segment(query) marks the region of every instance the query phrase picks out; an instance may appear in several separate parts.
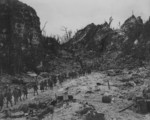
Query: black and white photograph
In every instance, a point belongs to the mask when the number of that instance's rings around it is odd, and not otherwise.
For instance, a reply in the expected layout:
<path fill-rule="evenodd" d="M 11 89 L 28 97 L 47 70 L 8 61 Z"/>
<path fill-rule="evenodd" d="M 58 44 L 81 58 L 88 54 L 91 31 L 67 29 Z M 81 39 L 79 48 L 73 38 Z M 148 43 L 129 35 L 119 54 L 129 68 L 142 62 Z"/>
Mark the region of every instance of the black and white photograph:
<path fill-rule="evenodd" d="M 150 0 L 0 0 L 0 120 L 150 120 Z"/>

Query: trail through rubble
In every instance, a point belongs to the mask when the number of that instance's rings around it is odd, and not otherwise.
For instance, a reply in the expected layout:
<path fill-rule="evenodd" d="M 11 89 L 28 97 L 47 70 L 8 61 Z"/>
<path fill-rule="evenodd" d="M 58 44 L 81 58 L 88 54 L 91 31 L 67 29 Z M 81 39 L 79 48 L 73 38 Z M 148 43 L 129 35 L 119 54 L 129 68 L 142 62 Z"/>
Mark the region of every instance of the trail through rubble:
<path fill-rule="evenodd" d="M 121 110 L 127 107 L 133 103 L 133 98 L 138 95 L 141 95 L 143 89 L 149 82 L 148 83 L 149 78 L 148 73 L 149 71 L 143 68 L 139 69 L 130 71 L 126 70 L 122 70 L 121 74 L 113 75 L 109 75 L 108 77 L 108 72 L 92 72 L 91 74 L 79 77 L 75 79 L 69 79 L 62 84 L 62 86 L 58 85 L 52 90 L 48 89 L 48 90 L 42 93 L 39 90 L 39 95 L 35 96 L 34 97 L 32 91 L 30 91 L 29 97 L 26 101 L 18 103 L 17 105 L 12 108 L 11 107 L 12 113 L 13 114 L 21 114 L 21 111 L 15 112 L 13 111 L 18 109 L 24 104 L 28 104 L 34 102 L 42 102 L 49 103 L 46 101 L 49 101 L 56 97 L 54 96 L 56 95 L 63 94 L 62 91 L 67 90 L 69 95 L 72 95 L 75 100 L 66 102 L 62 101 L 57 105 L 54 108 L 54 112 L 53 116 L 51 113 L 46 114 L 42 120 L 49 120 L 53 118 L 53 120 L 90 120 L 88 116 L 95 116 L 93 115 L 100 117 L 99 119 L 112 120 L 148 120 L 150 119 L 150 115 L 149 114 L 143 115 L 135 112 L 133 107 L 130 108 L 123 111 L 124 112 L 118 112 Z M 103 103 L 101 98 L 105 95 L 107 95 L 112 97 L 111 103 Z M 9 119 L 14 120 L 26 120 L 26 116 L 25 115 L 19 118 L 6 118 L 9 120 Z M 109 89 L 108 82 L 109 81 L 110 88 Z M 1 120 L 5 119 L 1 118 Z M 97 120 L 96 118 L 93 120 Z"/>

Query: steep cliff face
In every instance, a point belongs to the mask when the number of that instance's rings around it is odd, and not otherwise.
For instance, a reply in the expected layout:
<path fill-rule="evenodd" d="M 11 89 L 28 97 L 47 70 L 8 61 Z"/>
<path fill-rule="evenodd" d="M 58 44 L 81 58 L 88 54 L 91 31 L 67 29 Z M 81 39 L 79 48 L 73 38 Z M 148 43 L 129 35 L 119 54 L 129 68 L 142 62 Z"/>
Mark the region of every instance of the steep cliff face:
<path fill-rule="evenodd" d="M 37 45 L 39 44 L 40 36 L 41 36 L 40 23 L 39 18 L 36 13 L 34 9 L 20 2 L 15 2 L 17 3 L 14 3 L 11 9 L 12 9 L 12 25 L 13 23 L 12 28 L 15 35 L 23 39 L 24 38 L 29 41 L 26 41 L 27 43 L 33 45 Z"/>
<path fill-rule="evenodd" d="M 25 38 L 24 42 L 25 41 L 34 45 L 38 45 L 39 44 L 39 40 L 41 35 L 40 24 L 39 18 L 36 13 L 34 9 L 30 7 L 23 3 L 16 0 L 7 0 L 7 2 L 5 2 L 5 4 L 0 3 L 0 12 L 1 10 L 0 17 L 0 35 L 2 40 L 3 38 L 3 36 L 8 36 L 8 34 L 10 34 L 15 37 L 18 37 L 22 39 Z M 12 42 L 14 40 L 13 38 Z"/>
<path fill-rule="evenodd" d="M 1 66 L 1 70 L 11 71 L 18 72 L 22 70 L 27 68 L 28 64 L 34 62 L 35 62 L 36 65 L 38 61 L 37 59 L 38 55 L 38 50 L 41 37 L 40 22 L 35 10 L 31 7 L 17 0 L 2 0 L 0 3 L 0 48 Z"/>

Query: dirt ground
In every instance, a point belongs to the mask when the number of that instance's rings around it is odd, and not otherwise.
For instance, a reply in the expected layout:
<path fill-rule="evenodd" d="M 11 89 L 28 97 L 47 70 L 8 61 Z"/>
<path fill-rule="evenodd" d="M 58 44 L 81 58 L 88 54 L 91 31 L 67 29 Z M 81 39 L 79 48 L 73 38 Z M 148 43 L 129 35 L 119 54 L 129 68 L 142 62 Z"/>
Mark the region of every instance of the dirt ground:
<path fill-rule="evenodd" d="M 108 120 L 150 120 L 150 115 L 148 114 L 143 115 L 135 112 L 134 108 L 131 108 L 126 110 L 122 112 L 118 112 L 133 103 L 132 99 L 136 96 L 138 96 L 142 95 L 142 91 L 144 87 L 146 87 L 149 83 L 150 74 L 149 76 L 149 70 L 144 68 L 139 68 L 137 69 L 131 70 L 127 70 L 125 69 L 118 73 L 114 73 L 114 70 L 109 71 L 110 74 L 108 76 L 108 71 L 98 72 L 93 72 L 90 74 L 76 78 L 77 79 L 69 79 L 62 84 L 62 86 L 58 85 L 52 90 L 49 89 L 42 93 L 39 90 L 39 95 L 35 96 L 34 97 L 31 89 L 30 92 L 28 99 L 19 103 L 11 108 L 13 110 L 17 109 L 23 104 L 33 101 L 42 101 L 46 99 L 49 99 L 54 98 L 54 94 L 60 94 L 62 90 L 68 89 L 68 94 L 73 95 L 76 100 L 77 101 L 73 102 L 64 103 L 59 106 L 55 107 L 53 116 L 50 114 L 46 114 L 48 115 L 44 116 L 43 120 L 51 120 L 53 117 L 53 120 L 85 120 L 85 114 L 82 115 L 78 113 L 84 107 L 85 103 L 89 105 L 93 106 L 98 113 L 102 113 L 105 115 L 105 119 Z M 102 103 L 102 96 L 104 95 L 111 95 L 113 99 L 111 103 Z M 26 120 L 26 117 L 22 117 L 20 118 L 5 118 L 5 120 Z M 110 85 L 110 89 L 109 90 L 108 84 L 108 80 Z M 0 113 L 1 117 L 3 116 L 3 113 Z M 4 118 L 1 118 L 0 120 L 4 120 Z M 18 112 L 19 115 L 21 113 L 19 112 Z M 17 114 L 17 112 L 16 113 L 13 114 Z"/>

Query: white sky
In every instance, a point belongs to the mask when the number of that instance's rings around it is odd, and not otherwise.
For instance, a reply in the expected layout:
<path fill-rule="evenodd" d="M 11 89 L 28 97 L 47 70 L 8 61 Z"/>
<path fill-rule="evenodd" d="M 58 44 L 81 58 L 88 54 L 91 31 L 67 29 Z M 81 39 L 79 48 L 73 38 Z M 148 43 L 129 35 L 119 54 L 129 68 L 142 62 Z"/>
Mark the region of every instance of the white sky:
<path fill-rule="evenodd" d="M 149 18 L 150 14 L 150 0 L 20 0 L 34 8 L 36 10 L 37 14 L 40 18 L 41 23 L 41 27 L 43 27 L 45 22 L 47 21 L 48 22 L 45 29 L 48 36 L 49 35 L 53 34 L 54 35 L 61 35 L 65 33 L 61 30 L 62 26 L 64 26 L 71 30 L 75 31 L 84 27 L 88 24 L 93 23 L 98 24 L 102 24 L 105 20 L 108 21 L 110 16 L 112 16 L 114 20 L 112 24 L 113 27 L 117 27 L 120 20 L 121 24 L 126 20 L 126 19 L 132 15 L 132 11 L 134 11 L 134 15 L 137 16 L 141 16 L 143 20 L 147 20 Z"/>

